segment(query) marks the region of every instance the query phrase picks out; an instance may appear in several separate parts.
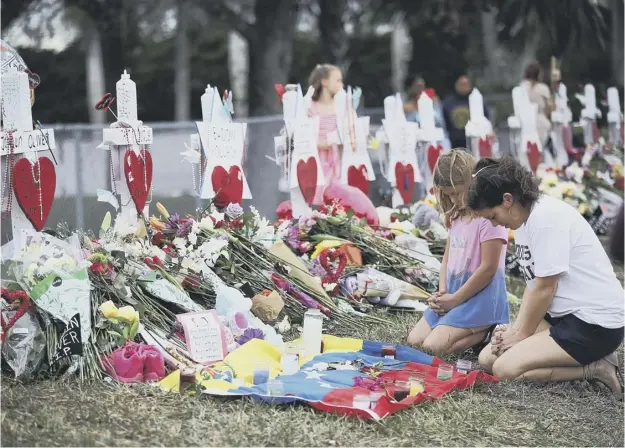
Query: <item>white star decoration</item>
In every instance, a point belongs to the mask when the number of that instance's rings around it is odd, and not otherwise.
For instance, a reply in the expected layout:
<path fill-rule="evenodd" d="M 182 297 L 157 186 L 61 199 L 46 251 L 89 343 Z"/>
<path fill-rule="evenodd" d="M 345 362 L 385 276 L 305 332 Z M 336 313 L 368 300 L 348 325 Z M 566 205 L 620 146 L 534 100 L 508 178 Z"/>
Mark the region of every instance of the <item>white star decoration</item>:
<path fill-rule="evenodd" d="M 306 379 L 310 379 L 321 380 L 322 377 L 321 376 L 319 372 L 315 371 L 308 371 L 304 372 L 306 376 Z"/>

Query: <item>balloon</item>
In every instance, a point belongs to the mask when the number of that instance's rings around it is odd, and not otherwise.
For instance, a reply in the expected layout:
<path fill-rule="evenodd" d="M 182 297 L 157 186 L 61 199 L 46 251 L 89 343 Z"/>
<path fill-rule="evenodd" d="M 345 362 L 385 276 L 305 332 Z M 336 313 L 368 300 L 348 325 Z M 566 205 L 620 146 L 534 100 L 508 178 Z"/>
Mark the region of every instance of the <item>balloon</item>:
<path fill-rule="evenodd" d="M 283 220 L 288 220 L 293 219 L 292 210 L 292 205 L 290 200 L 286 200 L 279 204 L 276 210 L 276 212 L 278 219 Z"/>
<path fill-rule="evenodd" d="M 338 200 L 344 208 L 353 210 L 357 217 L 364 217 L 370 225 L 379 225 L 379 219 L 375 207 L 367 195 L 363 193 L 360 189 L 347 185 L 337 183 L 329 185 L 325 190 L 323 196 L 325 205 L 331 205 L 334 200 Z"/>

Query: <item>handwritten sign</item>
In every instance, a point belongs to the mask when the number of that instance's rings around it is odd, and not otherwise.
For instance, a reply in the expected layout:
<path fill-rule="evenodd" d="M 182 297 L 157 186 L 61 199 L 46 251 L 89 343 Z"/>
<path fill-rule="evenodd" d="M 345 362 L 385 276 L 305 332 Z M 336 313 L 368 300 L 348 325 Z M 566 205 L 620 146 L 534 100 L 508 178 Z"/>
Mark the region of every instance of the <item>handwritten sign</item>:
<path fill-rule="evenodd" d="M 148 145 L 153 144 L 153 131 L 151 127 L 143 126 L 136 128 L 113 128 L 103 129 L 103 145 L 116 145 L 120 146 L 132 144 L 141 145 Z"/>
<path fill-rule="evenodd" d="M 177 320 L 182 325 L 188 350 L 193 360 L 199 363 L 205 363 L 219 361 L 223 360 L 228 352 L 226 342 L 226 337 L 224 327 L 220 322 L 217 314 L 215 310 L 188 313 L 177 315 Z"/>
<path fill-rule="evenodd" d="M 14 132 L 13 134 L 14 154 L 19 154 L 31 151 L 46 151 L 50 149 L 56 149 L 54 133 L 51 129 L 40 129 L 24 132 Z M 3 156 L 9 155 L 10 151 L 9 145 L 4 133 L 0 134 L 0 155 Z"/>
<path fill-rule="evenodd" d="M 52 359 L 52 363 L 55 363 L 62 359 L 75 355 L 82 355 L 83 351 L 81 331 L 80 316 L 78 312 L 69 320 L 57 344 L 55 352 Z"/>
<path fill-rule="evenodd" d="M 224 121 L 217 121 L 209 122 L 204 121 L 200 122 L 196 122 L 200 139 L 203 158 L 207 163 L 202 183 L 201 198 L 206 199 L 211 199 L 216 195 L 211 177 L 215 168 L 221 167 L 227 171 L 236 166 L 240 173 L 243 186 L 242 199 L 251 199 L 252 197 L 250 189 L 241 165 L 243 157 L 244 145 L 247 127 L 247 123 L 235 123 Z"/>

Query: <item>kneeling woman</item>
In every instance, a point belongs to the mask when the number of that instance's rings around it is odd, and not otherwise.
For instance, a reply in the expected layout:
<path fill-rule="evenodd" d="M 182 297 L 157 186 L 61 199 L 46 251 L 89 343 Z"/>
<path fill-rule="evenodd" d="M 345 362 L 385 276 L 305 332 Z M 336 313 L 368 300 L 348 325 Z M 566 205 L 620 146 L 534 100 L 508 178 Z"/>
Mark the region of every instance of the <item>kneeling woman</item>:
<path fill-rule="evenodd" d="M 480 363 L 502 380 L 524 379 L 538 381 L 599 380 L 617 393 L 623 393 L 615 352 L 623 341 L 624 331 L 624 291 L 614 272 L 612 265 L 598 238 L 583 217 L 573 208 L 562 201 L 539 193 L 537 184 L 532 174 L 513 159 L 483 159 L 476 165 L 469 193 L 469 207 L 494 225 L 502 225 L 515 230 L 516 253 L 524 273 L 527 286 L 516 322 L 495 332 L 489 345 L 480 353 Z"/>

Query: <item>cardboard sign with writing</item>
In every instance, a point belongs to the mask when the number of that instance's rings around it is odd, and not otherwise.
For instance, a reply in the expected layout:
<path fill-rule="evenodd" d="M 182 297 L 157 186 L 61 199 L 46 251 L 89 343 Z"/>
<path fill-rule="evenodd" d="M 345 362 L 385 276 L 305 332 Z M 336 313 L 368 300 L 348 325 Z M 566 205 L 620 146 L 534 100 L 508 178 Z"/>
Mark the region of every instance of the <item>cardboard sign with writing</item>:
<path fill-rule="evenodd" d="M 197 126 L 206 167 L 201 192 L 201 199 L 212 199 L 219 190 L 223 191 L 227 190 L 233 202 L 240 203 L 241 199 L 252 199 L 251 192 L 241 165 L 243 156 L 245 136 L 247 127 L 247 123 L 235 123 L 223 121 L 204 122 L 196 122 Z"/>
<path fill-rule="evenodd" d="M 177 319 L 184 329 L 185 340 L 189 352 L 194 361 L 201 363 L 205 363 L 223 360 L 228 353 L 225 330 L 215 310 L 207 310 L 209 311 L 194 312 L 177 315 Z"/>
<path fill-rule="evenodd" d="M 80 316 L 77 312 L 68 322 L 57 344 L 55 352 L 52 359 L 52 363 L 55 363 L 64 358 L 76 355 L 82 355 L 83 349 L 81 331 Z"/>

